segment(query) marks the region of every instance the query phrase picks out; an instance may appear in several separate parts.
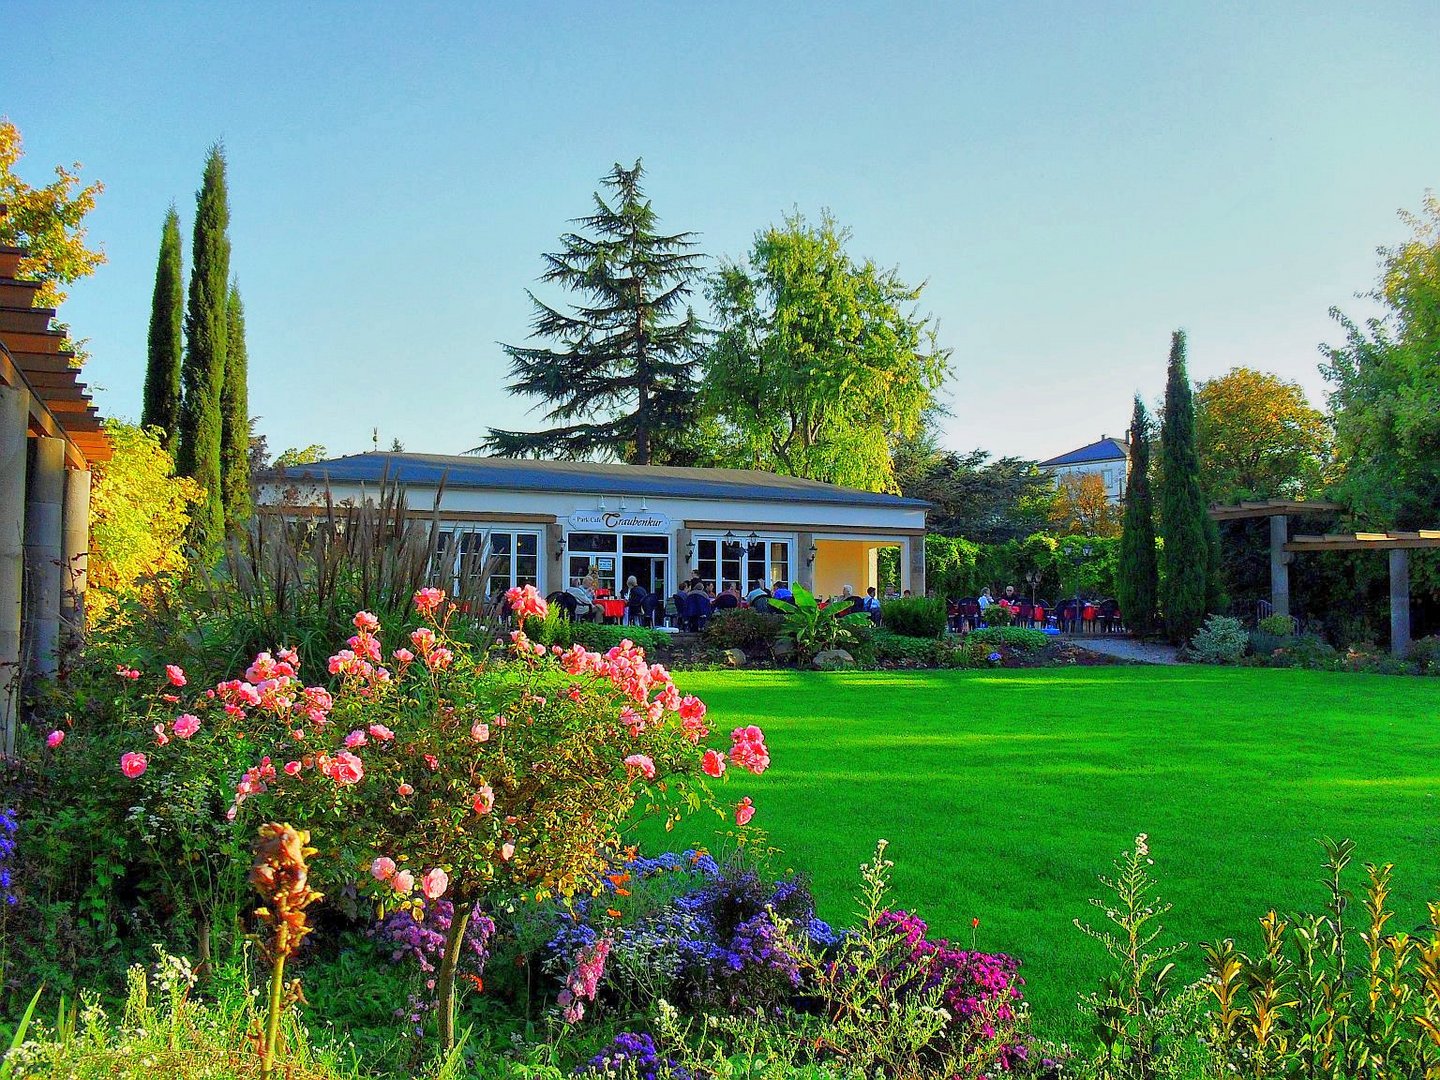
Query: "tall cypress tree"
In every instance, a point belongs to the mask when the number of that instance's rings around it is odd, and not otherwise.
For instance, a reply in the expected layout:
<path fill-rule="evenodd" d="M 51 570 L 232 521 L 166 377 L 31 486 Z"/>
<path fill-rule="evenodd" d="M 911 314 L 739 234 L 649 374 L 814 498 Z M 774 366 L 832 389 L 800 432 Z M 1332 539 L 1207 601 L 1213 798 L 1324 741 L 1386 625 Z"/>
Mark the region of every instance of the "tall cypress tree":
<path fill-rule="evenodd" d="M 1129 436 L 1130 444 L 1129 476 L 1126 491 L 1117 583 L 1117 597 L 1125 622 L 1136 634 L 1147 635 L 1155 631 L 1158 579 L 1153 502 L 1148 473 L 1153 425 L 1142 399 L 1136 394 Z"/>
<path fill-rule="evenodd" d="M 1186 338 L 1183 331 L 1175 331 L 1172 337 L 1161 437 L 1161 530 L 1164 544 L 1161 553 L 1161 604 L 1168 636 L 1177 643 L 1188 641 L 1204 622 L 1207 602 L 1213 595 L 1210 579 L 1212 561 L 1211 528 L 1199 477 L 1199 463 L 1195 443 L 1195 418 L 1192 389 L 1186 367 Z"/>
<path fill-rule="evenodd" d="M 511 360 L 509 392 L 540 398 L 548 409 L 544 418 L 560 425 L 536 432 L 491 429 L 480 450 L 505 456 L 612 457 L 640 465 L 682 462 L 693 439 L 698 397 L 694 381 L 701 330 L 686 300 L 701 268 L 692 233 L 662 234 L 656 231 L 657 217 L 642 189 L 643 167 L 638 160 L 630 170 L 617 164 L 601 182 L 614 193 L 610 202 L 599 192 L 594 194 L 595 212 L 578 220 L 579 231 L 561 236 L 562 251 L 544 255 L 547 268 L 539 280 L 566 286 L 585 297 L 566 314 L 528 294 L 535 309 L 533 337 L 555 340 L 557 349 L 503 345 Z"/>
<path fill-rule="evenodd" d="M 250 486 L 249 457 L 250 430 L 248 412 L 248 366 L 243 305 L 236 285 L 232 283 L 227 299 L 227 329 L 226 362 L 221 399 L 222 420 L 221 485 L 226 527 L 231 530 L 243 528 L 249 521 L 253 508 Z"/>
<path fill-rule="evenodd" d="M 142 408 L 142 425 L 156 427 L 164 431 L 163 445 L 173 458 L 176 452 L 180 430 L 183 297 L 181 237 L 178 213 L 172 203 L 165 217 L 154 285 L 148 340 L 148 354 Z"/>
<path fill-rule="evenodd" d="M 221 400 L 224 384 L 228 331 L 227 305 L 229 286 L 229 215 L 223 150 L 218 144 L 210 147 L 197 200 L 192 247 L 192 263 L 185 323 L 187 347 L 181 376 L 184 389 L 178 462 L 178 472 L 193 477 L 205 490 L 205 497 L 192 513 L 192 530 L 197 546 L 207 547 L 223 537 L 224 507 L 221 474 L 221 450 L 223 427 Z"/>

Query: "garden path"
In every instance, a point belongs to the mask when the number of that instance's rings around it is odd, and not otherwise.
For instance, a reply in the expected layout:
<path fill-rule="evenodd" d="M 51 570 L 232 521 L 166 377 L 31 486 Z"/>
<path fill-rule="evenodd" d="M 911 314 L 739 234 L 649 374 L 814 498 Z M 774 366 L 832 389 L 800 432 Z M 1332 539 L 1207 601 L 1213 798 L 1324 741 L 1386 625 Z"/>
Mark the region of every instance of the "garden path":
<path fill-rule="evenodd" d="M 1126 660 L 1150 664 L 1178 664 L 1177 648 L 1158 642 L 1141 641 L 1121 636 L 1087 636 L 1071 636 L 1066 639 L 1078 647 L 1094 652 Z"/>

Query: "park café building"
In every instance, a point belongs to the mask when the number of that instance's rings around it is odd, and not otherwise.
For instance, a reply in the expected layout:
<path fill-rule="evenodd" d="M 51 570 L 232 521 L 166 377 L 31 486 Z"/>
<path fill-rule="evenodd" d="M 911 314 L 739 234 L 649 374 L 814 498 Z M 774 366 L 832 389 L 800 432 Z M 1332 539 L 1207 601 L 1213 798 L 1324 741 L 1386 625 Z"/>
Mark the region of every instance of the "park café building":
<path fill-rule="evenodd" d="M 261 484 L 261 505 L 287 516 L 314 513 L 328 498 L 337 505 L 375 500 L 384 484 L 400 484 L 409 514 L 438 521 L 436 578 L 452 580 L 462 567 L 489 568 L 484 593 L 492 597 L 510 586 L 531 584 L 548 594 L 592 573 L 606 589 L 622 589 L 630 576 L 651 591 L 672 595 L 680 581 L 695 575 L 721 589 L 729 582 L 798 582 L 821 595 L 838 594 L 846 584 L 861 593 L 876 582 L 879 549 L 898 547 L 901 587 L 922 596 L 925 589 L 924 543 L 927 502 L 753 470 L 668 467 L 374 451 L 293 467 Z"/>

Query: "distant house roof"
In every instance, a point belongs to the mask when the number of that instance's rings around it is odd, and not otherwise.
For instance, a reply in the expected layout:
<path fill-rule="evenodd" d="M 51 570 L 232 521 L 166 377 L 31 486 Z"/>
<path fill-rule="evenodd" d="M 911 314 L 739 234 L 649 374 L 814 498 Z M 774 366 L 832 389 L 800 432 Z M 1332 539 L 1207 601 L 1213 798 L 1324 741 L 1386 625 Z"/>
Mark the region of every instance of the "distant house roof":
<path fill-rule="evenodd" d="M 1095 463 L 1118 460 L 1128 460 L 1128 445 L 1120 440 L 1103 436 L 1099 441 L 1039 463 L 1041 467 Z"/>
<path fill-rule="evenodd" d="M 284 469 L 284 477 L 336 482 L 378 482 L 384 476 L 397 483 L 435 485 L 443 478 L 448 487 L 472 489 L 573 492 L 585 494 L 771 501 L 923 509 L 929 502 L 753 470 L 696 468 L 424 454 L 404 452 L 367 452 Z"/>

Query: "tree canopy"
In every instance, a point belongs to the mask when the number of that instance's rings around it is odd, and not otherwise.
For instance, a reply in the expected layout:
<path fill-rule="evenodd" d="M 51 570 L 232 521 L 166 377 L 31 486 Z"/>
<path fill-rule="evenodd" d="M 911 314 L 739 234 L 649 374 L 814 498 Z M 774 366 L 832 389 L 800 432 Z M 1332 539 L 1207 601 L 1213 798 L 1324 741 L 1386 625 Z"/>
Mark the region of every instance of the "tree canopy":
<path fill-rule="evenodd" d="M 1401 213 L 1412 234 L 1402 245 L 1381 249 L 1381 278 L 1371 296 L 1385 306 L 1385 314 L 1359 325 L 1333 308 L 1331 312 L 1345 330 L 1345 344 L 1323 348 L 1328 359 L 1321 369 L 1333 386 L 1330 402 L 1344 472 L 1335 492 L 1362 526 L 1399 529 L 1432 528 L 1440 524 L 1440 198 L 1429 192 L 1419 214 Z"/>
<path fill-rule="evenodd" d="M 962 537 L 981 543 L 995 543 L 1028 536 L 1045 527 L 1054 495 L 1053 479 L 1030 460 L 1008 457 L 992 460 L 987 452 L 978 449 L 964 454 L 940 449 L 932 432 L 927 431 L 914 438 L 897 441 L 893 454 L 893 466 L 901 494 L 933 503 L 926 520 L 931 534 Z"/>
<path fill-rule="evenodd" d="M 54 167 L 55 180 L 43 187 L 32 187 L 14 172 L 23 155 L 23 142 L 16 124 L 0 116 L 0 203 L 7 207 L 6 215 L 0 218 L 0 243 L 22 247 L 27 251 L 20 265 L 21 276 L 44 283 L 36 295 L 35 304 L 40 307 L 58 307 L 67 297 L 63 287 L 93 273 L 107 259 L 102 251 L 88 247 L 84 218 L 92 209 L 104 186 L 97 181 L 83 186 L 80 176 L 81 164 Z"/>
<path fill-rule="evenodd" d="M 558 348 L 503 345 L 511 360 L 509 392 L 539 398 L 553 427 L 533 432 L 492 429 L 479 450 L 505 456 L 548 456 L 566 459 L 615 458 L 635 464 L 688 464 L 693 450 L 697 395 L 694 381 L 702 330 L 687 302 L 701 269 L 693 233 L 660 234 L 657 216 L 642 188 L 642 162 L 627 170 L 618 163 L 602 182 L 612 195 L 594 193 L 594 212 L 576 222 L 580 229 L 561 236 L 561 251 L 546 254 L 541 283 L 561 285 L 585 298 L 566 313 L 527 292 L 535 310 L 532 337 L 556 341 Z"/>
<path fill-rule="evenodd" d="M 1331 430 L 1323 413 L 1311 407 L 1300 385 L 1251 368 L 1237 367 L 1222 376 L 1198 384 L 1195 392 L 1196 442 L 1202 485 L 1210 501 L 1222 503 L 1280 498 L 1297 499 L 1318 495 L 1324 486 L 1332 448 Z"/>
<path fill-rule="evenodd" d="M 718 328 L 705 365 L 704 393 L 706 408 L 718 419 L 734 464 L 877 491 L 900 490 L 890 452 L 896 440 L 918 435 L 949 369 L 949 350 L 938 347 L 932 320 L 911 310 L 923 287 L 907 285 L 896 272 L 853 258 L 845 249 L 851 235 L 827 213 L 813 226 L 797 213 L 757 235 L 746 262 L 724 261 L 712 277 L 708 291 Z"/>
<path fill-rule="evenodd" d="M 1177 329 L 1172 336 L 1161 435 L 1161 524 L 1163 543 L 1161 558 L 1161 602 L 1168 634 L 1175 642 L 1187 642 L 1203 623 L 1215 588 L 1211 581 L 1218 545 L 1199 479 L 1199 462 L 1195 447 L 1195 415 L 1192 388 L 1188 377 L 1185 332 Z"/>
<path fill-rule="evenodd" d="M 1151 634 L 1155 629 L 1158 589 L 1158 569 L 1153 504 L 1149 475 L 1150 445 L 1153 435 L 1153 424 L 1143 401 L 1137 393 L 1129 432 L 1130 458 L 1116 580 L 1116 597 L 1127 625 L 1137 634 Z"/>
<path fill-rule="evenodd" d="M 158 428 L 162 432 L 165 449 L 173 458 L 178 444 L 182 390 L 184 285 L 183 281 L 181 237 L 178 213 L 172 203 L 165 217 L 153 291 L 143 398 L 142 426 Z"/>

